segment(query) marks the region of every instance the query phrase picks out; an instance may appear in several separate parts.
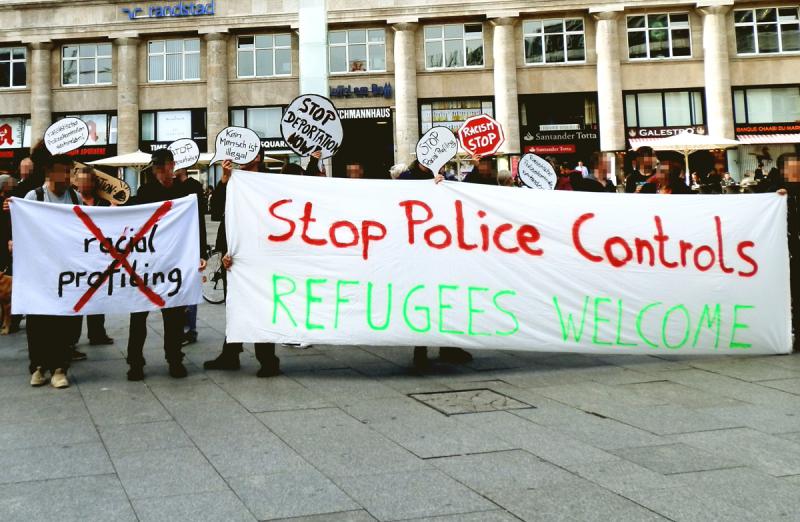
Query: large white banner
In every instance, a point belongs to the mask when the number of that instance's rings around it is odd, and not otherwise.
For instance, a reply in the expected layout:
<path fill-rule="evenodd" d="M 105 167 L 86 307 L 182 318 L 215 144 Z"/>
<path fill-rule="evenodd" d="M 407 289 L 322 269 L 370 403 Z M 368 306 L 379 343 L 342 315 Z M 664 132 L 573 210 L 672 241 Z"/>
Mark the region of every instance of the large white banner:
<path fill-rule="evenodd" d="M 348 345 L 417 345 L 601 353 L 720 353 L 785 353 L 790 351 L 790 300 L 785 198 L 774 194 L 731 196 L 673 196 L 537 191 L 446 182 L 357 180 L 269 175 L 236 171 L 229 183 L 226 210 L 227 238 L 235 263 L 229 275 L 226 333 L 229 341 L 303 342 Z"/>
<path fill-rule="evenodd" d="M 89 207 L 46 203 L 15 198 L 10 205 L 14 242 L 12 311 L 16 314 L 75 315 L 129 313 L 198 303 L 202 298 L 199 265 L 199 237 L 197 197 L 189 196 L 178 200 L 128 207 Z"/>

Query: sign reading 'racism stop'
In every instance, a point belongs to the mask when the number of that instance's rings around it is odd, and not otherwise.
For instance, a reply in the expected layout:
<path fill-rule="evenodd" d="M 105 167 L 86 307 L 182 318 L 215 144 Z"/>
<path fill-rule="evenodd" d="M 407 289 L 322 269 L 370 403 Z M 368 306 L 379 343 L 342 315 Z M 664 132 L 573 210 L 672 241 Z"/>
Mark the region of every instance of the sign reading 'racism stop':
<path fill-rule="evenodd" d="M 459 138 L 462 148 L 471 154 L 481 157 L 495 154 L 504 141 L 504 134 L 501 125 L 491 117 L 485 114 L 481 114 L 467 119 L 458 131 Z"/>

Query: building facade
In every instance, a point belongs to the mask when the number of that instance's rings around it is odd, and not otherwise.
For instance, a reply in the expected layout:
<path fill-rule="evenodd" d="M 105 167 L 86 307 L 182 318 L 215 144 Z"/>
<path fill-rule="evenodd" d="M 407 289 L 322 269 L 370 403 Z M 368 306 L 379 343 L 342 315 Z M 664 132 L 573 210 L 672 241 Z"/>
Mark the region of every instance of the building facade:
<path fill-rule="evenodd" d="M 620 153 L 635 147 L 638 139 L 670 135 L 684 129 L 740 140 L 746 145 L 708 160 L 739 177 L 800 143 L 800 14 L 797 2 L 718 0 L 637 0 L 614 4 L 597 2 L 484 0 L 328 0 L 328 49 L 330 96 L 344 117 L 345 142 L 333 165 L 336 171 L 355 158 L 367 162 L 367 169 L 385 172 L 393 162 L 410 162 L 419 136 L 434 124 L 457 128 L 464 119 L 478 113 L 492 113 L 505 128 L 506 141 L 500 151 L 509 155 L 533 152 L 574 162 L 597 150 Z M 85 160 L 142 150 L 151 151 L 184 136 L 195 139 L 203 150 L 212 151 L 217 132 L 229 125 L 247 126 L 258 133 L 269 156 L 288 155 L 278 127 L 282 111 L 299 92 L 298 0 L 98 1 L 7 0 L 0 5 L 0 169 L 13 167 L 56 118 L 77 115 L 89 124 L 90 140 L 76 155 Z"/>

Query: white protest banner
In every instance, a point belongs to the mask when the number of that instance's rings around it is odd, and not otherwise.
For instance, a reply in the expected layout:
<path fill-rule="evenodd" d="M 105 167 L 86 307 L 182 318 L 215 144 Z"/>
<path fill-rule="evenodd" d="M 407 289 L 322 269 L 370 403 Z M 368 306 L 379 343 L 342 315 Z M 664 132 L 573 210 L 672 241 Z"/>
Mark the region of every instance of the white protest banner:
<path fill-rule="evenodd" d="M 624 195 L 531 190 L 429 181 L 346 180 L 264 175 L 236 171 L 228 185 L 226 220 L 228 243 L 235 263 L 228 277 L 227 336 L 230 342 L 299 342 L 353 345 L 420 345 L 598 353 L 685 354 L 785 353 L 791 350 L 786 227 L 786 198 L 773 194 L 737 196 L 704 196 Z"/>
<path fill-rule="evenodd" d="M 526 153 L 520 160 L 518 166 L 518 174 L 523 184 L 529 188 L 543 190 L 553 190 L 557 182 L 557 176 L 552 165 L 541 157 L 531 153 Z"/>
<path fill-rule="evenodd" d="M 15 314 L 78 315 L 128 313 L 195 304 L 201 300 L 199 237 L 197 198 L 192 195 L 177 200 L 129 207 L 90 207 L 44 203 L 14 198 L 11 204 L 12 225 L 14 236 L 14 289 L 11 308 Z"/>
<path fill-rule="evenodd" d="M 334 156 L 342 144 L 343 130 L 341 121 L 338 111 L 329 99 L 319 95 L 311 94 L 306 94 L 295 98 L 286 110 L 281 121 L 281 130 L 282 136 L 292 150 L 304 158 L 317 150 L 321 152 L 321 160 Z"/>
<path fill-rule="evenodd" d="M 174 165 L 174 170 L 186 169 L 194 166 L 199 158 L 200 154 L 198 145 L 192 139 L 183 138 L 173 142 L 167 147 L 173 154 L 175 166 Z"/>
<path fill-rule="evenodd" d="M 458 150 L 458 140 L 451 130 L 445 127 L 433 127 L 424 134 L 417 144 L 416 149 L 416 156 L 419 162 L 430 170 L 435 174 L 449 161 L 454 158 Z"/>
<path fill-rule="evenodd" d="M 67 153 L 84 145 L 88 139 L 89 135 L 89 130 L 85 122 L 77 118 L 64 118 L 50 125 L 44 135 L 44 143 L 49 152 L 54 155 Z"/>
<path fill-rule="evenodd" d="M 261 140 L 255 132 L 249 129 L 241 127 L 227 127 L 217 134 L 215 145 L 215 154 L 210 163 L 210 166 L 220 161 L 229 160 L 240 165 L 244 165 L 251 162 L 258 156 L 261 146 Z"/>

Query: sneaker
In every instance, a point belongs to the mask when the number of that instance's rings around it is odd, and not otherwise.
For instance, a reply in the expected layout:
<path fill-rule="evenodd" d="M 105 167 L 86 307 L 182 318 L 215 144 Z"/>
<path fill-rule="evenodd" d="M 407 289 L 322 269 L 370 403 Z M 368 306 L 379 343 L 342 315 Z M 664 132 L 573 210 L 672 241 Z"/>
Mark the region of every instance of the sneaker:
<path fill-rule="evenodd" d="M 467 363 L 473 360 L 473 356 L 464 350 L 459 348 L 443 347 L 440 350 L 439 357 L 442 361 L 455 364 L 462 364 Z"/>
<path fill-rule="evenodd" d="M 65 370 L 59 368 L 52 372 L 50 383 L 52 387 L 59 389 L 69 388 L 69 382 Z"/>
<path fill-rule="evenodd" d="M 184 365 L 180 362 L 169 363 L 169 373 L 171 377 L 176 378 L 183 378 L 187 377 L 188 373 Z"/>
<path fill-rule="evenodd" d="M 143 366 L 131 366 L 127 373 L 127 381 L 142 381 L 144 378 Z"/>
<path fill-rule="evenodd" d="M 32 373 L 30 381 L 31 386 L 38 387 L 42 386 L 48 382 L 41 367 L 37 367 L 35 371 Z"/>
<path fill-rule="evenodd" d="M 114 343 L 114 339 L 111 338 L 106 335 L 105 336 L 100 338 L 94 339 L 90 339 L 89 343 L 91 346 L 102 345 L 110 345 Z"/>
<path fill-rule="evenodd" d="M 204 369 L 209 370 L 240 370 L 240 363 L 238 353 L 232 354 L 227 354 L 223 352 L 214 360 L 205 361 L 203 365 Z"/>
<path fill-rule="evenodd" d="M 71 360 L 74 361 L 82 361 L 87 359 L 87 355 L 85 353 L 81 352 L 74 348 L 72 349 L 72 353 Z"/>
<path fill-rule="evenodd" d="M 184 332 L 184 336 L 182 340 L 182 346 L 187 346 L 185 345 L 193 344 L 197 342 L 198 335 L 196 331 L 189 331 L 185 333 Z"/>

